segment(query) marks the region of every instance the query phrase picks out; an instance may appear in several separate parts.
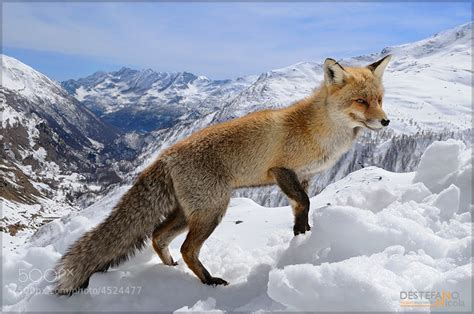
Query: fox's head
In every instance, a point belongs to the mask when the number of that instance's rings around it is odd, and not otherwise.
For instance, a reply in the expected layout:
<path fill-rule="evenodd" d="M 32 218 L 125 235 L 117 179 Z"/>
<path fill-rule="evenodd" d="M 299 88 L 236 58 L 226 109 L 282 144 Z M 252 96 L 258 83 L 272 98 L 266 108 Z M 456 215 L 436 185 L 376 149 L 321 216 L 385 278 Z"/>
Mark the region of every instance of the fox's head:
<path fill-rule="evenodd" d="M 324 67 L 325 85 L 327 89 L 327 94 L 326 103 L 330 112 L 332 117 L 351 127 L 364 127 L 374 130 L 378 130 L 388 125 L 390 121 L 382 108 L 383 94 L 382 76 L 387 65 L 391 58 L 390 54 L 383 58 L 365 67 L 343 67 L 334 60 L 329 58 L 325 60 Z"/>

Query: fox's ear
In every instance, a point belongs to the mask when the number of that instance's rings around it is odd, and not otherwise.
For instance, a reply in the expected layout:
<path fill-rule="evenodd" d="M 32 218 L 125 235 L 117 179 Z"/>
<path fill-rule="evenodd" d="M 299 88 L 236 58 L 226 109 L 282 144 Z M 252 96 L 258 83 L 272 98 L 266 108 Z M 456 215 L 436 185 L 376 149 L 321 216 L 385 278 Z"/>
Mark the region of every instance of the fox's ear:
<path fill-rule="evenodd" d="M 329 58 L 328 57 L 325 61 L 323 66 L 325 83 L 328 85 L 333 84 L 339 84 L 337 85 L 343 84 L 345 79 L 349 76 L 349 73 L 345 71 L 345 70 L 338 62 L 333 59 Z"/>
<path fill-rule="evenodd" d="M 371 70 L 374 74 L 374 75 L 380 79 L 381 79 L 385 70 L 385 69 L 392 57 L 392 55 L 388 55 L 383 58 L 367 66 L 367 68 Z"/>

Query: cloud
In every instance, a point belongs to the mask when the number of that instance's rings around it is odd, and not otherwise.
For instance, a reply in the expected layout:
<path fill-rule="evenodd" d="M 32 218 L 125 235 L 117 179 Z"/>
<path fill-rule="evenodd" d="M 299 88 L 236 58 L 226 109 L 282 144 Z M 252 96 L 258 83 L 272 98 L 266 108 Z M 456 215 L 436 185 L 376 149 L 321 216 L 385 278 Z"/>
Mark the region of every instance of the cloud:
<path fill-rule="evenodd" d="M 328 56 L 337 58 L 380 50 L 384 47 L 421 38 L 435 32 L 470 20 L 466 13 L 467 4 L 357 3 L 187 3 L 3 3 L 3 44 L 12 47 L 105 58 L 112 62 L 169 71 L 185 70 L 220 78 L 256 73 L 304 60 L 318 60 Z"/>

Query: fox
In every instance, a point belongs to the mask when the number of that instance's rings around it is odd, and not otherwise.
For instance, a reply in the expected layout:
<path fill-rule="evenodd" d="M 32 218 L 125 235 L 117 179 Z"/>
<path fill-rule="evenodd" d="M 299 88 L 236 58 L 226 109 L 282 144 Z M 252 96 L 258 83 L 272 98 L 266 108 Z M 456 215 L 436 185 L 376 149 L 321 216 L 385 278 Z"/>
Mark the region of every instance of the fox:
<path fill-rule="evenodd" d="M 171 266 L 177 265 L 170 253 L 168 246 L 178 235 L 188 231 L 180 250 L 183 260 L 202 283 L 209 285 L 228 285 L 227 280 L 212 276 L 199 259 L 200 249 L 221 221 L 226 212 L 233 190 L 238 188 L 277 185 L 289 200 L 294 216 L 293 232 L 296 236 L 312 229 L 308 222 L 310 200 L 307 192 L 310 180 L 317 174 L 331 167 L 352 145 L 362 131 L 367 129 L 376 131 L 388 126 L 390 121 L 382 108 L 384 92 L 382 76 L 392 56 L 388 55 L 364 67 L 344 67 L 331 57 L 323 62 L 323 82 L 309 96 L 284 108 L 263 110 L 204 128 L 164 150 L 137 178 L 132 186 L 121 198 L 105 220 L 77 240 L 61 258 L 56 266 L 57 279 L 54 292 L 69 295 L 88 286 L 90 277 L 97 272 L 102 272 L 129 259 L 151 239 L 152 245 L 163 264 Z"/>

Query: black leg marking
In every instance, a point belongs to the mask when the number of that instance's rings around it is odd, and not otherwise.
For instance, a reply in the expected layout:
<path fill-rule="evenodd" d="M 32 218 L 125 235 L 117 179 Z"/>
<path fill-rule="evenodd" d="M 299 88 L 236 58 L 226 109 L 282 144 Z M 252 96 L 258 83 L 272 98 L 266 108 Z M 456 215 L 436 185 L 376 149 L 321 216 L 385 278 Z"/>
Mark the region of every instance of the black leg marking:
<path fill-rule="evenodd" d="M 300 182 L 296 174 L 293 170 L 284 168 L 272 168 L 271 171 L 275 177 L 277 183 L 281 189 L 288 197 L 292 201 L 292 205 L 295 217 L 295 222 L 293 230 L 295 235 L 309 231 L 310 227 L 308 220 L 309 207 L 310 203 L 307 193 L 308 183 L 307 181 Z"/>

